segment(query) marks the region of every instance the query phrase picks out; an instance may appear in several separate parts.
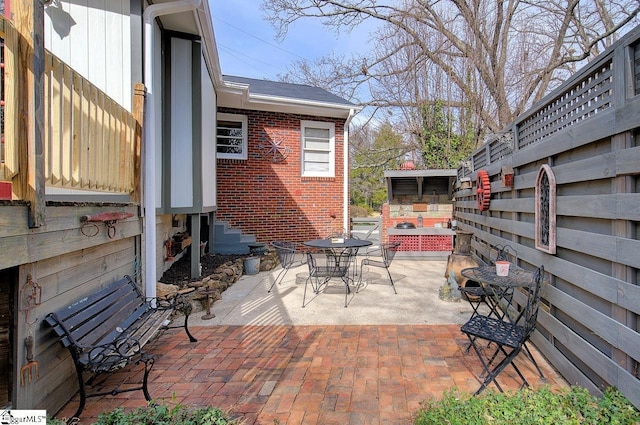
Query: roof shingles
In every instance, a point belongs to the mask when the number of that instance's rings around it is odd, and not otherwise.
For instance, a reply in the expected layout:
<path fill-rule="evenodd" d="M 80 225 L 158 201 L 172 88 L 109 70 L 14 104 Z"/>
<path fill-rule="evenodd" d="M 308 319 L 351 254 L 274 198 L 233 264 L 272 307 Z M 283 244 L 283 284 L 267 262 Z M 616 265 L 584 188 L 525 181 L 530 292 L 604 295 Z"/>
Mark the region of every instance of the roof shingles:
<path fill-rule="evenodd" d="M 243 77 L 224 75 L 223 80 L 228 82 L 248 85 L 250 93 L 256 95 L 262 95 L 310 101 L 315 102 L 326 103 L 349 106 L 355 106 L 354 104 L 321 88 L 306 85 L 255 79 Z"/>

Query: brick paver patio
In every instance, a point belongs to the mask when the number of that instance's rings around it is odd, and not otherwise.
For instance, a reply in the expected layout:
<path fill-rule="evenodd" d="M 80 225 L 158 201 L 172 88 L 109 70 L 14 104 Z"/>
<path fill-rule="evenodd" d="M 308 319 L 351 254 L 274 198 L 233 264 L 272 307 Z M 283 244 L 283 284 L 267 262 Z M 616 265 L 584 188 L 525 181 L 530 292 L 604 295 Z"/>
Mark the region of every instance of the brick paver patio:
<path fill-rule="evenodd" d="M 157 360 L 150 376 L 149 388 L 153 397 L 195 406 L 216 406 L 230 411 L 234 416 L 243 418 L 246 425 L 342 424 L 410 424 L 422 401 L 431 397 L 440 397 L 444 391 L 455 386 L 461 391 L 472 393 L 479 387 L 478 375 L 481 371 L 481 365 L 473 351 L 466 352 L 467 338 L 459 332 L 460 325 L 409 325 L 275 326 L 230 326 L 200 327 L 192 329 L 200 342 L 190 344 L 180 330 L 169 330 L 147 347 L 147 351 L 156 355 Z M 101 412 L 120 407 L 128 409 L 146 405 L 141 390 L 117 395 L 89 399 L 79 423 L 92 424 Z M 552 388 L 566 387 L 566 383 L 533 348 L 534 354 Z M 521 354 L 516 362 L 534 389 L 544 384 L 530 362 Z M 512 368 L 508 368 L 498 377 L 503 388 L 516 389 L 519 385 Z M 73 414 L 77 406 L 77 396 L 55 416 L 62 419 Z M 107 377 L 110 384 L 125 378 L 125 373 Z M 133 377 L 141 379 L 141 371 Z"/>

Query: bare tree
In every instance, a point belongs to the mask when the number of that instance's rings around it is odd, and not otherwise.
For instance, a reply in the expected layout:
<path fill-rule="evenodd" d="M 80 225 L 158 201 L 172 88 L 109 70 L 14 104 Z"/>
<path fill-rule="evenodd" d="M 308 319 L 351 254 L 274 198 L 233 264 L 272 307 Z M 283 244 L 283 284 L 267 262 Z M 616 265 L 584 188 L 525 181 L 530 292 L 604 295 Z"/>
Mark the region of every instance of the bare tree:
<path fill-rule="evenodd" d="M 383 123 L 374 127 L 370 125 L 354 125 L 350 139 L 350 156 L 354 159 L 354 163 L 350 170 L 350 186 L 352 202 L 360 206 L 377 207 L 386 199 L 386 184 L 384 178 L 384 170 L 390 168 L 397 168 L 400 164 L 401 159 L 408 153 L 406 147 L 402 142 L 402 136 L 393 130 L 392 126 L 387 123 Z"/>
<path fill-rule="evenodd" d="M 382 23 L 373 40 L 369 54 L 350 58 L 326 58 L 312 66 L 301 61 L 287 78 L 313 82 L 376 109 L 399 110 L 409 128 L 418 124 L 420 106 L 445 100 L 447 108 L 463 120 L 471 113 L 478 141 L 485 132 L 497 132 L 573 73 L 584 61 L 594 57 L 614 42 L 619 33 L 638 23 L 640 0 L 388 0 L 264 0 L 263 9 L 281 37 L 285 36 L 289 25 L 301 19 L 318 19 L 339 31 L 348 31 L 369 18 Z"/>

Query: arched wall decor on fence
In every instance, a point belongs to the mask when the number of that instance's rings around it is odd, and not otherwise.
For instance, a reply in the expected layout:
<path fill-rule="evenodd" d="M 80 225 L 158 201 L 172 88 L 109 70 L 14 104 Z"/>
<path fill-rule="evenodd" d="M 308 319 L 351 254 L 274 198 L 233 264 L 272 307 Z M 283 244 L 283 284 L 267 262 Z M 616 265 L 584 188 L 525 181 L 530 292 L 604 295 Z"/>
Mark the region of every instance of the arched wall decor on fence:
<path fill-rule="evenodd" d="M 535 248 L 553 255 L 556 253 L 556 182 L 554 174 L 550 166 L 545 164 L 540 168 L 537 176 L 535 190 Z"/>

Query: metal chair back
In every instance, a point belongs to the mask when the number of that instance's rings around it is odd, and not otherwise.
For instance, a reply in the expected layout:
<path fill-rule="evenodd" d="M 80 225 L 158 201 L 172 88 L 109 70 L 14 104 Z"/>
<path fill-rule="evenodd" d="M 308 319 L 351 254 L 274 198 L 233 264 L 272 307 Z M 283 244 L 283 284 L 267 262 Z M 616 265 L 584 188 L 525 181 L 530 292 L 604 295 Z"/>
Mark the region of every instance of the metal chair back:
<path fill-rule="evenodd" d="M 319 294 L 321 289 L 328 283 L 331 278 L 338 278 L 342 280 L 345 286 L 345 301 L 344 306 L 347 307 L 348 301 L 348 295 L 351 291 L 349 287 L 349 283 L 351 279 L 349 275 L 350 266 L 357 249 L 353 249 L 347 248 L 338 253 L 326 251 L 320 252 L 307 252 L 307 263 L 309 271 L 309 275 L 305 283 L 302 308 L 306 306 L 306 299 L 307 285 L 310 283 L 315 294 Z"/>
<path fill-rule="evenodd" d="M 270 244 L 275 248 L 277 256 L 282 268 L 267 291 L 270 293 L 276 283 L 280 284 L 291 267 L 298 265 L 296 260 L 297 246 L 295 242 L 281 241 L 275 241 Z M 304 260 L 300 260 L 299 265 L 304 264 Z"/>
<path fill-rule="evenodd" d="M 383 259 L 387 268 L 390 266 L 401 243 L 400 241 L 393 241 L 395 242 L 390 242 L 382 244 L 382 251 Z"/>
<path fill-rule="evenodd" d="M 292 242 L 282 241 L 275 241 L 270 244 L 275 248 L 278 259 L 283 268 L 289 268 L 293 264 L 295 260 L 296 248 L 296 244 Z"/>
<path fill-rule="evenodd" d="M 400 241 L 395 241 L 393 242 L 389 242 L 382 244 L 380 248 L 382 260 L 375 259 L 370 256 L 371 252 L 361 261 L 360 272 L 360 284 L 364 273 L 363 269 L 365 265 L 384 268 L 386 271 L 394 293 L 397 293 L 389 268 L 401 243 Z"/>
<path fill-rule="evenodd" d="M 544 266 L 540 266 L 534 273 L 532 288 L 528 288 L 528 293 L 527 302 L 522 316 L 523 322 L 522 326 L 524 327 L 523 344 L 527 340 L 536 328 L 542 284 L 544 276 Z"/>
<path fill-rule="evenodd" d="M 516 264 L 518 259 L 517 255 L 517 251 L 509 245 L 505 244 L 506 245 L 496 245 L 497 254 L 495 261 L 508 261 Z"/>
<path fill-rule="evenodd" d="M 317 278 L 343 277 L 348 276 L 350 263 L 352 259 L 352 253 L 349 248 L 340 254 L 334 254 L 323 252 L 307 252 L 307 261 L 309 268 L 310 275 Z"/>

